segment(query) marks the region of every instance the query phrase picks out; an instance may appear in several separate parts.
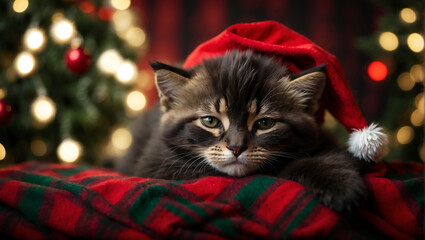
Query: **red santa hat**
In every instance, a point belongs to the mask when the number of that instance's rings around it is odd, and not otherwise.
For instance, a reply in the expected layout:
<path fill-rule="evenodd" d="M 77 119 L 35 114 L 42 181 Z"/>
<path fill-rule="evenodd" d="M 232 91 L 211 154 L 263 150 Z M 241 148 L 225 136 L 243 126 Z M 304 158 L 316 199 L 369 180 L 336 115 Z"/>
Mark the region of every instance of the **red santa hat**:
<path fill-rule="evenodd" d="M 279 23 L 272 21 L 265 21 L 263 22 L 236 24 L 228 28 L 217 36 L 205 42 L 197 47 L 188 57 L 182 67 L 189 68 L 201 63 L 206 59 L 213 58 L 225 54 L 226 51 L 233 50 L 241 50 L 239 51 L 251 50 L 254 52 L 268 55 L 280 60 L 288 69 L 292 73 L 296 73 L 325 63 L 328 81 L 320 101 L 320 108 L 317 114 L 317 123 L 322 124 L 324 120 L 324 112 L 326 108 L 346 129 L 350 134 L 348 142 L 348 149 L 355 157 L 363 159 L 367 161 L 376 161 L 380 159 L 384 153 L 388 140 L 381 127 L 374 124 L 368 126 L 352 94 L 348 85 L 342 69 L 336 57 L 326 51 L 315 44 L 307 38 L 291 30 Z"/>

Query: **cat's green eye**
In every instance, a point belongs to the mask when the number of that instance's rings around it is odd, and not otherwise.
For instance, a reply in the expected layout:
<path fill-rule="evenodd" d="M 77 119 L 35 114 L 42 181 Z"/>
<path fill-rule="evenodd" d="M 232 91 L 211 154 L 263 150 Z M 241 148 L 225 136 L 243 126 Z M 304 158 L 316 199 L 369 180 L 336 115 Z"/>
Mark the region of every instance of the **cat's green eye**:
<path fill-rule="evenodd" d="M 276 121 L 274 119 L 268 118 L 264 118 L 259 120 L 254 124 L 256 124 L 256 128 L 260 130 L 266 130 L 271 128 L 275 125 Z"/>
<path fill-rule="evenodd" d="M 202 124 L 207 127 L 210 128 L 216 128 L 220 126 L 221 122 L 217 118 L 209 116 L 205 117 L 200 118 Z"/>

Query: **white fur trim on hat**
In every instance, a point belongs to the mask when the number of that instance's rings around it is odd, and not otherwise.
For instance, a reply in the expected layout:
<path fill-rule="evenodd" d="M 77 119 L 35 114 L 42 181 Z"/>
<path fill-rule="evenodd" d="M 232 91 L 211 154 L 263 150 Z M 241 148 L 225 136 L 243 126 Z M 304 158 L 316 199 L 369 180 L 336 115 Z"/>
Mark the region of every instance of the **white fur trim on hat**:
<path fill-rule="evenodd" d="M 388 139 L 387 135 L 383 132 L 383 128 L 374 123 L 371 124 L 371 125 L 362 129 L 357 129 L 352 132 L 349 137 L 348 142 L 348 151 L 356 157 L 368 161 L 378 161 L 385 153 L 387 149 Z"/>

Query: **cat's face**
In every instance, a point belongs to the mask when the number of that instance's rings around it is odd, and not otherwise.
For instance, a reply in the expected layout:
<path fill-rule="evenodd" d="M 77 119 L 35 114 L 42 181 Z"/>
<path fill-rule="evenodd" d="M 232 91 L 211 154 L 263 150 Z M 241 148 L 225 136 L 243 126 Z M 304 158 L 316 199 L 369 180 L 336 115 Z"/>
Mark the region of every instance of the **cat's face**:
<path fill-rule="evenodd" d="M 313 115 L 317 107 L 317 102 L 324 88 L 325 76 L 323 72 L 317 71 L 292 79 L 283 67 L 271 59 L 248 52 L 231 52 L 222 57 L 207 61 L 188 72 L 161 64 L 153 64 L 163 112 L 161 120 L 161 133 L 166 143 L 172 148 L 183 151 L 181 161 L 189 160 L 201 162 L 231 176 L 242 176 L 262 169 L 272 167 L 285 159 L 291 159 L 303 148 L 307 148 L 314 144 L 317 128 Z"/>

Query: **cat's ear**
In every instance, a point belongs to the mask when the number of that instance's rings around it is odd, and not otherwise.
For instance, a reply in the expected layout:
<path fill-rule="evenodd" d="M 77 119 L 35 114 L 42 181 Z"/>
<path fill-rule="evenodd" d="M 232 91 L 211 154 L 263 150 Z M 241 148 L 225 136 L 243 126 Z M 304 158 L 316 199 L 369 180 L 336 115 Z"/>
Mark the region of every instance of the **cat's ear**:
<path fill-rule="evenodd" d="M 316 67 L 309 69 L 297 74 L 291 76 L 291 80 L 289 83 L 291 89 L 299 93 L 302 99 L 303 103 L 306 107 L 306 110 L 313 113 L 317 110 L 318 102 L 322 95 L 326 84 L 325 63 Z"/>
<path fill-rule="evenodd" d="M 162 63 L 158 62 L 149 62 L 155 74 L 155 80 L 156 84 L 159 94 L 161 107 L 168 110 L 171 106 L 178 98 L 178 94 L 184 85 L 188 83 L 190 79 L 190 72 L 179 68 Z"/>

